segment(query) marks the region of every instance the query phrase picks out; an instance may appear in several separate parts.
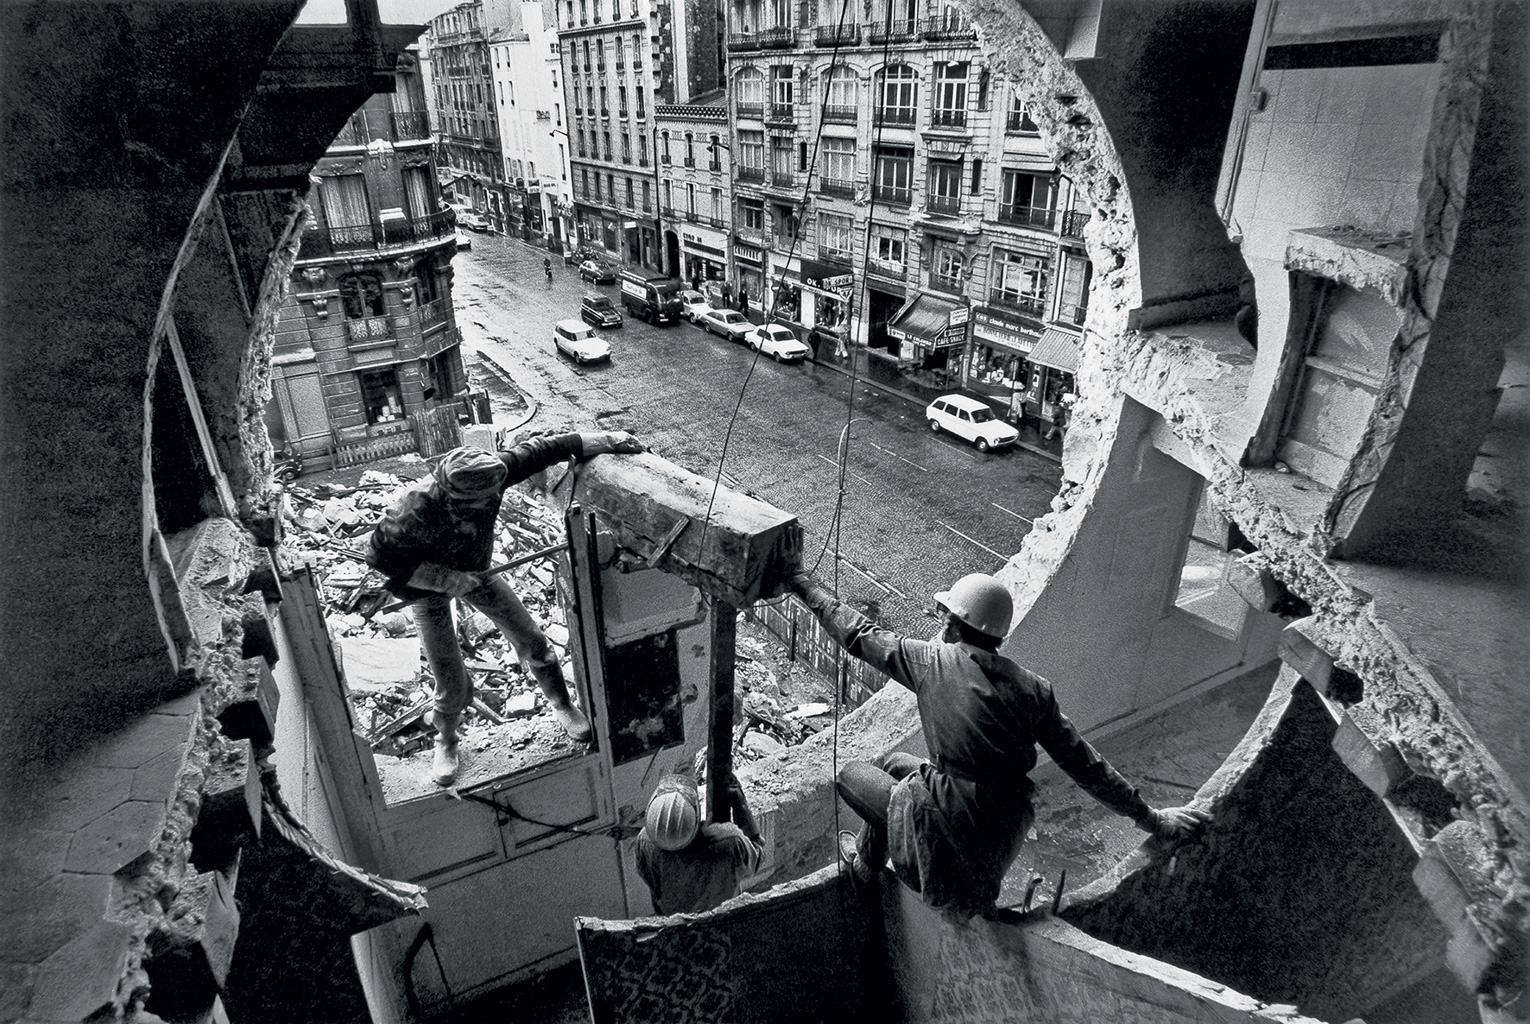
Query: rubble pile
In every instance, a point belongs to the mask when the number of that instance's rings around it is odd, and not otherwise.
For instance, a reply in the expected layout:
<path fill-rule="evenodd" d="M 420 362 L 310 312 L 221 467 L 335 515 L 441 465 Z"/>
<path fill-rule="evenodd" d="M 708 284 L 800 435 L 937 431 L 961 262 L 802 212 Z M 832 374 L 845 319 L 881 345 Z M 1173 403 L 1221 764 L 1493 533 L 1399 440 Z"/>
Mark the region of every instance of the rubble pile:
<path fill-rule="evenodd" d="M 430 748 L 433 731 L 428 721 L 433 683 L 411 615 L 384 587 L 384 579 L 363 560 L 368 536 L 385 509 L 415 481 L 368 469 L 354 487 L 328 482 L 289 488 L 284 512 L 288 560 L 313 570 L 359 728 L 377 754 L 402 758 Z M 464 713 L 461 731 L 465 747 L 480 750 L 496 745 L 534 761 L 572 748 L 529 675 L 491 620 L 460 601 L 455 609 L 465 663 L 474 684 L 475 701 Z M 502 500 L 493 564 L 497 565 L 560 542 L 563 527 L 556 512 L 513 487 Z M 569 636 L 555 586 L 552 558 L 519 565 L 503 574 L 553 644 L 568 678 L 573 677 L 566 652 Z"/>
<path fill-rule="evenodd" d="M 780 643 L 760 626 L 744 618 L 739 624 L 735 664 L 735 685 L 743 720 L 734 730 L 736 761 L 756 760 L 796 745 L 833 724 L 833 686 L 802 663 L 790 661 Z"/>

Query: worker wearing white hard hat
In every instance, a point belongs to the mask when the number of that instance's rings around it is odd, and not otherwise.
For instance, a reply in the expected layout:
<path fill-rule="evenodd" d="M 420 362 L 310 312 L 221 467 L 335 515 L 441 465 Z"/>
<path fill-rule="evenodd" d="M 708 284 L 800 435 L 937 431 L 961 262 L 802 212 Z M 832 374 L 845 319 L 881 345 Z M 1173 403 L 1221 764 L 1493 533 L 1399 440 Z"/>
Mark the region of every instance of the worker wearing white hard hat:
<path fill-rule="evenodd" d="M 798 573 L 790 585 L 841 647 L 915 693 L 929 761 L 896 751 L 872 763 L 850 763 L 838 773 L 837 791 L 864 822 L 860 835 L 841 834 L 841 854 L 859 884 L 875 879 L 890 855 L 895 874 L 927 903 L 969 916 L 990 911 L 1034 817 L 1028 774 L 1036 765 L 1038 744 L 1084 789 L 1143 829 L 1172 842 L 1197 836 L 1210 817 L 1196 808 L 1154 809 L 1079 733 L 1059 708 L 1049 682 L 997 653 L 1012 624 L 1013 602 L 1007 587 L 992 576 L 975 572 L 934 596 L 941 619 L 940 632 L 930 641 L 910 639 L 881 628 L 831 594 L 805 573 Z"/>
<path fill-rule="evenodd" d="M 659 780 L 647 808 L 644 826 L 637 838 L 637 871 L 649 889 L 656 914 L 697 913 L 713 908 L 739 893 L 743 881 L 757 870 L 763 846 L 757 825 L 738 780 L 730 775 L 726 789 L 732 822 L 703 822 L 698 784 L 683 767 Z"/>

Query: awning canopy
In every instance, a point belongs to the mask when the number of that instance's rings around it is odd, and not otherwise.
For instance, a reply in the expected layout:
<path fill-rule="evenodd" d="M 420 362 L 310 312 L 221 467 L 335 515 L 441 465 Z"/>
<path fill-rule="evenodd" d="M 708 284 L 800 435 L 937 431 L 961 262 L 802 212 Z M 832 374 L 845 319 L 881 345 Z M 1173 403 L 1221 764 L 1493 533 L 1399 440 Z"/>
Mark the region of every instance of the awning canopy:
<path fill-rule="evenodd" d="M 940 344 L 948 326 L 950 312 L 959 307 L 957 303 L 927 294 L 919 294 L 913 301 L 906 305 L 889 325 L 889 334 L 896 338 L 906 337 L 932 345 Z"/>
<path fill-rule="evenodd" d="M 1070 373 L 1077 372 L 1079 337 L 1055 328 L 1048 328 L 1029 355 L 1030 361 Z"/>

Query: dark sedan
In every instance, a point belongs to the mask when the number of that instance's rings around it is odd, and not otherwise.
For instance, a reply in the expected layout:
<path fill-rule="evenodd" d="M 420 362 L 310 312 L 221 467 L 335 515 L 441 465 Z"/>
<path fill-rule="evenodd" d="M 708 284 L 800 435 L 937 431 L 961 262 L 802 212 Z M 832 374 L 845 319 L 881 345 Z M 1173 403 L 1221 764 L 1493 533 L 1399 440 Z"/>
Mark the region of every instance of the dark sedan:
<path fill-rule="evenodd" d="M 594 259 L 587 259 L 579 265 L 579 272 L 582 280 L 597 284 L 614 284 L 616 279 L 616 271 L 614 267 L 600 260 Z"/>

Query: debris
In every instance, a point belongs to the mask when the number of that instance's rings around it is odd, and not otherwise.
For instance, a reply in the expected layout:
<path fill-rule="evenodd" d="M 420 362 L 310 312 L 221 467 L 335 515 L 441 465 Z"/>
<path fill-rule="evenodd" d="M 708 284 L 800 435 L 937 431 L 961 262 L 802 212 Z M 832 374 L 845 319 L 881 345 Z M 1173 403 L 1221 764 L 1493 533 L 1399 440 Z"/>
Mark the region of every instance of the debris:
<path fill-rule="evenodd" d="M 503 714 L 508 717 L 522 717 L 535 714 L 537 703 L 537 693 L 533 690 L 528 690 L 514 695 L 506 701 L 502 709 Z"/>
<path fill-rule="evenodd" d="M 482 698 L 475 696 L 473 700 L 473 706 L 492 722 L 496 724 L 504 724 L 506 719 L 487 705 Z"/>
<path fill-rule="evenodd" d="M 743 738 L 742 747 L 760 756 L 768 756 L 786 749 L 786 745 L 773 737 L 759 732 L 750 732 Z"/>
<path fill-rule="evenodd" d="M 420 669 L 421 649 L 418 637 L 398 638 L 380 638 L 356 636 L 348 636 L 339 639 L 347 683 L 353 691 L 367 691 L 375 686 L 388 690 L 400 684 L 412 682 Z"/>
<path fill-rule="evenodd" d="M 795 719 L 813 717 L 829 713 L 831 709 L 830 704 L 819 702 L 813 702 L 799 705 L 791 711 L 785 713 L 786 718 Z"/>

